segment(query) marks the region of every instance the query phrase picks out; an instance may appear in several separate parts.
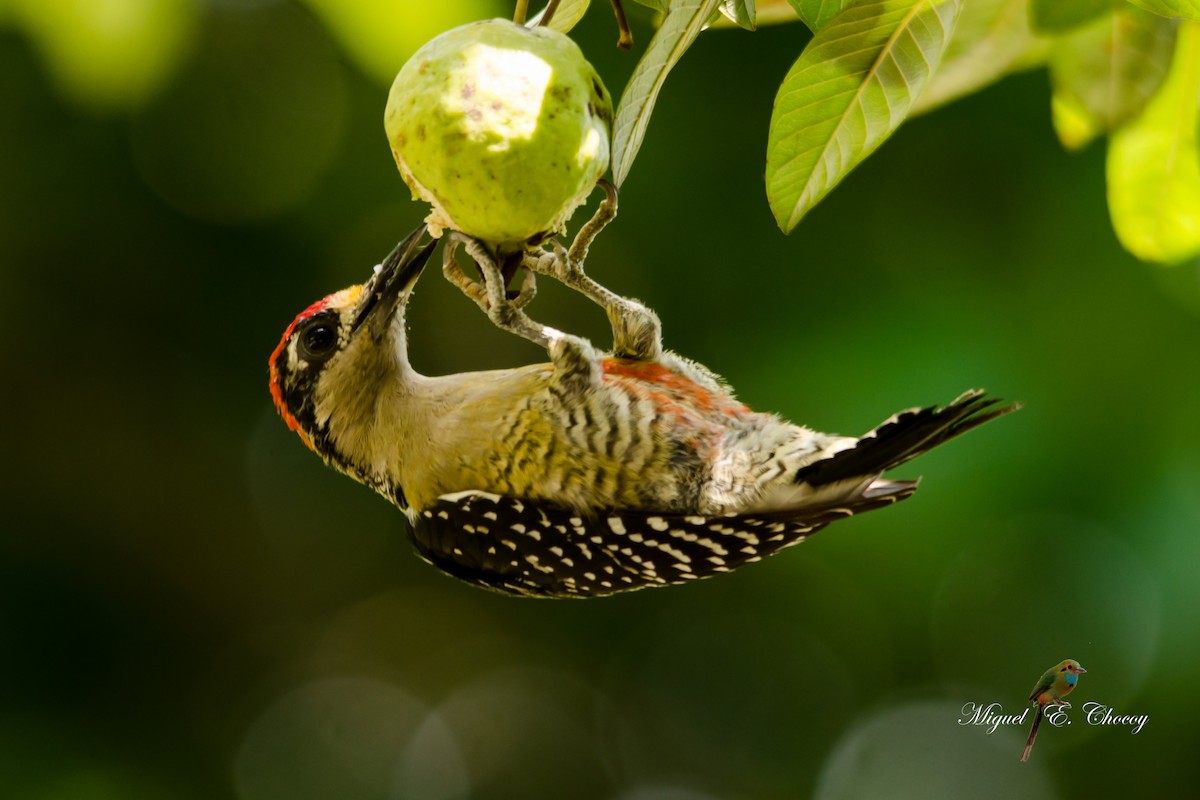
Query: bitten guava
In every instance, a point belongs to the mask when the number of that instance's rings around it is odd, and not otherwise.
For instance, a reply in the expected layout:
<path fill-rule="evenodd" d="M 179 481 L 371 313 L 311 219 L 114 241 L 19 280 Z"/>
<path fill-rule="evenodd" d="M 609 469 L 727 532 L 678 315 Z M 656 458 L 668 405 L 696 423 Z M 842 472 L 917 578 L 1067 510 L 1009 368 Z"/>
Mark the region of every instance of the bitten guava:
<path fill-rule="evenodd" d="M 443 33 L 420 48 L 398 73 L 391 89 L 385 113 L 385 128 L 396 163 L 413 196 L 433 204 L 427 220 L 435 237 L 444 228 L 456 229 L 505 251 L 536 244 L 562 229 L 575 209 L 584 202 L 609 165 L 612 116 L 612 98 L 578 46 L 567 36 L 544 27 L 527 28 L 502 18 L 468 24 Z"/>

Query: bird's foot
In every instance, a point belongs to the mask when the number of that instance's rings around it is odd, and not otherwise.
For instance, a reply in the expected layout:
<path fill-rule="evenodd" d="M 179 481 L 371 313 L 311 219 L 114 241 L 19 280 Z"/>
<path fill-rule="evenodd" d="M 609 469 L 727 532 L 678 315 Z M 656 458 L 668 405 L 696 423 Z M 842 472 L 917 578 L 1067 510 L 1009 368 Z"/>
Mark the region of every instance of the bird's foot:
<path fill-rule="evenodd" d="M 616 187 L 607 180 L 600 179 L 597 183 L 605 193 L 605 197 L 590 220 L 581 227 L 573 241 L 570 250 L 570 260 L 581 265 L 586 259 L 590 246 L 601 231 L 616 217 L 618 208 L 618 196 Z"/>
<path fill-rule="evenodd" d="M 550 239 L 550 251 L 542 250 L 526 253 L 522 263 L 527 271 L 547 275 L 580 293 L 604 309 L 612 327 L 614 338 L 613 352 L 616 356 L 640 360 L 653 361 L 661 355 L 661 324 L 656 314 L 642 303 L 615 293 L 588 276 L 584 270 L 584 262 L 592 243 L 601 230 L 617 215 L 617 193 L 611 183 L 602 180 L 598 182 L 607 195 L 593 216 L 581 229 L 568 249 L 556 240 Z"/>
<path fill-rule="evenodd" d="M 521 289 L 514 295 L 510 295 L 503 273 L 495 258 L 480 241 L 457 232 L 447 232 L 443 261 L 443 274 L 483 311 L 497 327 L 526 339 L 548 350 L 552 342 L 564 336 L 562 332 L 532 320 L 523 310 L 536 294 L 536 278 L 532 271 L 526 270 Z M 457 259 L 457 250 L 461 246 L 476 264 L 483 279 L 482 284 L 466 275 Z"/>
<path fill-rule="evenodd" d="M 443 261 L 443 273 L 446 278 L 484 311 L 488 314 L 490 304 L 486 280 L 482 283 L 468 276 L 462 269 L 456 257 L 458 248 L 463 245 L 478 267 L 482 277 L 485 273 L 481 260 L 496 263 L 491 255 L 479 241 L 454 231 L 450 231 L 446 233 L 447 240 Z M 514 292 L 505 288 L 505 297 L 509 304 L 518 309 L 523 309 L 537 294 L 536 277 L 532 271 L 526 270 L 520 290 Z M 503 281 L 506 288 L 508 281 Z"/>

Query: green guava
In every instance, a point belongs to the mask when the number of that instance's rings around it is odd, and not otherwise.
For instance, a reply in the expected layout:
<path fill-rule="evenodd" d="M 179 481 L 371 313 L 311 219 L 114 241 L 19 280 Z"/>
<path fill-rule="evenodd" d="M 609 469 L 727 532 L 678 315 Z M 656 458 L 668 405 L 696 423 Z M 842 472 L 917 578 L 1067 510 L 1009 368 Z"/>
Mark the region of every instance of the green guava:
<path fill-rule="evenodd" d="M 398 73 L 391 89 L 385 113 L 385 129 L 398 169 L 416 198 L 433 204 L 427 220 L 433 236 L 450 227 L 507 251 L 533 245 L 562 230 L 574 210 L 583 203 L 609 166 L 612 113 L 611 96 L 578 46 L 567 36 L 544 27 L 527 28 L 502 18 L 468 24 L 443 33 L 420 48 Z"/>

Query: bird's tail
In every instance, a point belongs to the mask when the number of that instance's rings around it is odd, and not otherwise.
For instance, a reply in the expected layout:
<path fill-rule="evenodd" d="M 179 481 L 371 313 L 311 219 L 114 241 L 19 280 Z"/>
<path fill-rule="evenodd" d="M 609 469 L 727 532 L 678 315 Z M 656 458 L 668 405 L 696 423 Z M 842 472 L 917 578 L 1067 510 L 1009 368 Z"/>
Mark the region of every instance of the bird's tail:
<path fill-rule="evenodd" d="M 1020 408 L 1019 403 L 999 407 L 1000 400 L 987 398 L 982 390 L 969 390 L 944 407 L 914 408 L 899 412 L 859 439 L 854 446 L 801 468 L 794 478 L 815 487 L 831 484 L 850 479 L 880 474 L 984 423 Z M 901 485 L 911 494 L 912 482 L 876 481 L 864 492 L 880 494 L 901 492 Z"/>
<path fill-rule="evenodd" d="M 1039 726 L 1044 714 L 1044 707 L 1039 704 L 1024 750 L 1021 757 L 1022 762 L 1027 761 L 1032 749 L 1037 733 Z"/>

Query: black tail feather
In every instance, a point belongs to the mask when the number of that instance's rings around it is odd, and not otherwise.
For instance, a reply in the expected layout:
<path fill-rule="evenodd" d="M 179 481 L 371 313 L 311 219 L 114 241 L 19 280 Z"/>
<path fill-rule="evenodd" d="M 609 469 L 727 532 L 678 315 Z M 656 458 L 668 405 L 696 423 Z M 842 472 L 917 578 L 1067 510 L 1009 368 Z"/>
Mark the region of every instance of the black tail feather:
<path fill-rule="evenodd" d="M 817 486 L 866 475 L 878 474 L 901 464 L 949 440 L 991 420 L 1021 408 L 1019 403 L 1000 407 L 999 400 L 987 398 L 982 390 L 969 390 L 946 406 L 909 409 L 898 413 L 862 437 L 855 446 L 800 469 L 795 476 L 797 481 Z"/>

